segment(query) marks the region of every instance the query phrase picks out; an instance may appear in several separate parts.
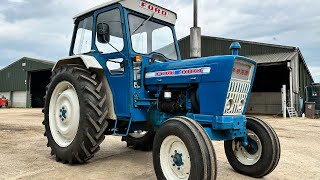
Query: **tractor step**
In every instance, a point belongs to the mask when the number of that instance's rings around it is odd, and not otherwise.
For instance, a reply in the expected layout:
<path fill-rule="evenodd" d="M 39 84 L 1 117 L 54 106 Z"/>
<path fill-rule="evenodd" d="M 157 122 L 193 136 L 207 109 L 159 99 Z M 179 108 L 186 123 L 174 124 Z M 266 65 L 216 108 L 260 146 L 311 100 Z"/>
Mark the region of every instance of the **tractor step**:
<path fill-rule="evenodd" d="M 130 133 L 129 132 L 131 125 L 132 120 L 131 119 L 119 120 L 120 119 L 116 120 L 115 127 L 114 125 L 113 131 L 113 135 L 116 136 L 126 136 Z M 119 129 L 123 129 L 122 131 L 118 131 Z"/>

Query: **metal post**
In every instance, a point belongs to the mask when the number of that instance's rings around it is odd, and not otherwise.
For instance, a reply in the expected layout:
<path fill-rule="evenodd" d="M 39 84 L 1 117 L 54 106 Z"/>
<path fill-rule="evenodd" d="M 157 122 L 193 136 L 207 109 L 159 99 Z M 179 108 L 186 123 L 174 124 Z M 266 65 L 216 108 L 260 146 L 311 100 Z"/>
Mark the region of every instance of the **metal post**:
<path fill-rule="evenodd" d="M 194 0 L 194 28 L 193 26 L 190 30 L 190 57 L 193 58 L 197 58 L 201 57 L 201 29 L 202 28 L 198 27 L 198 0 Z"/>
<path fill-rule="evenodd" d="M 286 85 L 283 85 L 282 90 L 281 88 L 281 92 L 282 96 L 281 95 L 282 99 L 282 108 L 283 118 L 286 118 Z"/>
<path fill-rule="evenodd" d="M 294 107 L 293 100 L 293 78 L 292 71 L 291 62 L 287 62 L 289 63 L 287 64 L 290 72 L 289 74 L 289 78 L 290 92 L 290 107 Z"/>

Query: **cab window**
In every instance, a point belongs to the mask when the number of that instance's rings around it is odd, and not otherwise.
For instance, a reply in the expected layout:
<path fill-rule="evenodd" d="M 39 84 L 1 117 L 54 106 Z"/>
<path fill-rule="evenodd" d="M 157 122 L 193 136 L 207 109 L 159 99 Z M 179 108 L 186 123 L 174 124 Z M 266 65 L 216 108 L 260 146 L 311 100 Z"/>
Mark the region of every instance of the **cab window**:
<path fill-rule="evenodd" d="M 87 53 L 91 51 L 92 39 L 93 18 L 94 17 L 89 17 L 79 22 L 78 24 L 75 41 L 74 43 L 73 54 L 80 54 Z"/>
<path fill-rule="evenodd" d="M 97 20 L 97 24 L 101 23 L 105 23 L 109 25 L 110 35 L 110 44 L 104 44 L 99 42 L 97 36 L 95 43 L 97 48 L 100 52 L 104 54 L 117 52 L 117 49 L 122 52 L 124 45 L 123 34 L 122 27 L 121 18 L 119 9 L 115 9 L 99 14 Z M 115 48 L 111 47 L 114 46 Z M 109 45 L 111 44 L 112 46 Z"/>

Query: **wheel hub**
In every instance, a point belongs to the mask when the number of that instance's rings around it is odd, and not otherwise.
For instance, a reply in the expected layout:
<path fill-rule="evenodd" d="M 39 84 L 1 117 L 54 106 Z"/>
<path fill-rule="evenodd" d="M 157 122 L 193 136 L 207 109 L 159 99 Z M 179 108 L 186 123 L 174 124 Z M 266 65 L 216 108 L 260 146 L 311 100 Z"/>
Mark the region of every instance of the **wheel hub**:
<path fill-rule="evenodd" d="M 64 121 L 67 117 L 67 111 L 65 107 L 64 106 L 60 108 L 60 116 L 59 116 L 62 121 Z"/>
<path fill-rule="evenodd" d="M 257 142 L 250 138 L 248 140 L 248 146 L 246 146 L 244 147 L 246 151 L 250 154 L 254 154 L 257 153 L 258 149 L 258 145 Z"/>
<path fill-rule="evenodd" d="M 183 166 L 184 162 L 183 164 L 182 153 L 181 154 L 176 151 L 175 150 L 175 155 L 173 155 L 171 156 L 173 160 L 174 163 L 173 166 L 178 166 L 178 168 L 180 168 L 180 166 Z M 179 170 L 181 169 L 177 169 Z"/>

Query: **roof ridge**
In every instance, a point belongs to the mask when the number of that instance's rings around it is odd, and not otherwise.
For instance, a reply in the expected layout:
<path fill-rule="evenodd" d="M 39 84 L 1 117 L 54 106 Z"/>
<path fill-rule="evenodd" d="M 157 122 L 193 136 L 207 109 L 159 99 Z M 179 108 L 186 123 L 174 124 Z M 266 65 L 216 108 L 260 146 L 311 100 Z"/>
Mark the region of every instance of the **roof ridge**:
<path fill-rule="evenodd" d="M 24 60 L 37 62 L 40 63 L 51 65 L 54 65 L 55 63 L 55 62 L 47 60 L 42 60 L 34 58 L 27 57 L 23 57 L 13 62 L 6 66 L 1 69 L 0 70 L 1 71 L 5 70 L 6 69 L 19 62 L 20 61 Z"/>

